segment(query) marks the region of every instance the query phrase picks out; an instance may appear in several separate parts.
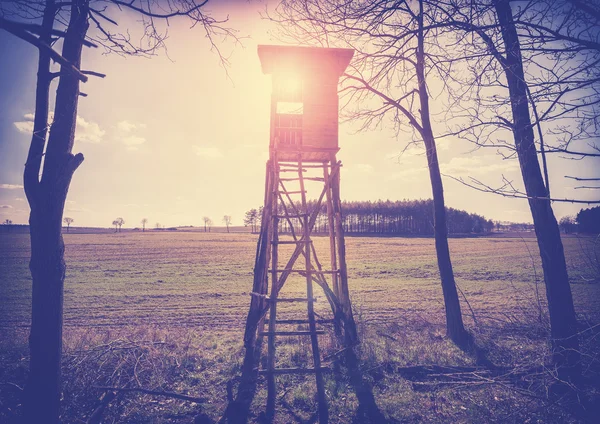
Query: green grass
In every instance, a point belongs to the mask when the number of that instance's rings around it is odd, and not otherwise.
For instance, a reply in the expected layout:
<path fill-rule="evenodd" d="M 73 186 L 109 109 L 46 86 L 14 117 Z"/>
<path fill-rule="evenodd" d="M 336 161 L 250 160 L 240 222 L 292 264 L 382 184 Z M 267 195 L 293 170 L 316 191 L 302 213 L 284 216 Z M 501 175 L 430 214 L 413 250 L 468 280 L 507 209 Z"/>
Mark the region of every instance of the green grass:
<path fill-rule="evenodd" d="M 136 394 L 120 395 L 107 410 L 108 422 L 190 422 L 199 409 L 217 419 L 225 407 L 227 382 L 239 374 L 244 323 L 249 303 L 257 235 L 240 233 L 163 232 L 65 234 L 67 270 L 65 285 L 65 373 L 64 422 L 80 422 L 90 415 L 101 392 L 93 389 L 93 385 L 136 386 L 172 391 L 207 398 L 201 406 L 176 400 Z M 568 412 L 522 394 L 501 384 L 423 385 L 405 380 L 395 371 L 398 367 L 432 364 L 453 366 L 474 365 L 474 358 L 456 348 L 444 336 L 444 313 L 433 239 L 350 237 L 346 239 L 351 294 L 362 342 L 358 350 L 366 377 L 372 382 L 380 410 L 395 420 L 413 422 L 534 422 L 576 422 Z M 467 304 L 461 299 L 466 323 L 497 366 L 545 365 L 548 361 L 547 318 L 543 280 L 535 238 L 451 238 L 450 246 L 457 283 L 470 303 L 476 323 Z M 26 335 L 30 311 L 30 287 L 28 235 L 0 233 L 0 383 L 24 383 L 27 367 Z M 576 309 L 584 329 L 600 321 L 600 287 L 593 259 L 593 239 L 568 237 L 564 243 Z M 277 422 L 309 420 L 316 407 L 312 379 L 287 376 L 277 379 L 282 395 L 278 404 Z M 357 400 L 346 379 L 326 377 L 332 422 L 344 423 L 357 419 Z M 278 344 L 279 366 L 303 366 L 309 357 L 307 341 L 293 337 Z M 14 422 L 18 414 L 18 396 L 3 386 L 0 398 L 0 422 Z M 584 348 L 591 352 L 586 364 L 594 363 L 596 330 L 584 332 Z M 296 296 L 304 292 L 304 282 L 299 278 L 287 282 L 284 295 Z M 314 242 L 323 264 L 328 264 L 328 239 L 318 236 Z M 264 410 L 266 393 L 262 385 L 254 402 L 254 417 Z M 300 317 L 303 310 L 291 305 L 280 308 L 279 317 Z M 335 349 L 331 333 L 320 337 L 324 355 Z M 325 315 L 329 306 L 321 295 L 316 310 Z M 289 251 L 282 250 L 281 257 L 287 258 Z"/>

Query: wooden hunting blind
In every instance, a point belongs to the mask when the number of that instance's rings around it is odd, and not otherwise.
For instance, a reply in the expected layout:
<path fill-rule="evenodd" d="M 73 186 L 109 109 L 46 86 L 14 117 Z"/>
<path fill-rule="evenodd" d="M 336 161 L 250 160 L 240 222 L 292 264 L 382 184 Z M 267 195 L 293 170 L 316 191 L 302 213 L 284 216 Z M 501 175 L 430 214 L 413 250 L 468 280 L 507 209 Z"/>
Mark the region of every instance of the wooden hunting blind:
<path fill-rule="evenodd" d="M 338 150 L 338 81 L 353 56 L 353 50 L 344 49 L 280 46 L 258 46 L 258 52 L 264 73 L 272 75 L 271 120 L 269 155 L 266 170 L 265 195 L 255 262 L 253 286 L 244 339 L 246 350 L 237 397 L 229 412 L 246 418 L 261 374 L 267 381 L 267 419 L 274 420 L 276 398 L 276 376 L 291 374 L 315 375 L 319 422 L 328 422 L 328 411 L 323 374 L 339 368 L 339 353 L 349 354 L 358 341 L 349 294 L 339 185 L 341 164 L 335 157 Z M 310 341 L 312 364 L 293 367 L 276 354 L 277 348 L 291 338 Z M 333 340 L 337 352 L 327 356 L 331 364 L 325 364 L 319 350 L 319 338 L 328 337 Z M 329 237 L 328 242 L 313 243 L 312 235 L 318 218 L 326 222 L 325 229 Z M 315 305 L 318 297 L 313 289 L 313 283 L 321 289 L 326 301 Z M 266 337 L 268 342 L 265 356 L 262 339 Z M 313 201 L 308 200 L 309 189 L 314 191 Z M 323 314 L 332 314 L 330 319 Z"/>
<path fill-rule="evenodd" d="M 262 45 L 257 47 L 263 73 L 272 75 L 271 124 L 270 149 L 278 149 L 278 158 L 296 160 L 298 151 L 302 151 L 302 159 L 306 162 L 328 160 L 330 152 L 338 152 L 338 97 L 337 90 L 339 78 L 347 67 L 354 53 L 352 49 L 301 47 Z"/>

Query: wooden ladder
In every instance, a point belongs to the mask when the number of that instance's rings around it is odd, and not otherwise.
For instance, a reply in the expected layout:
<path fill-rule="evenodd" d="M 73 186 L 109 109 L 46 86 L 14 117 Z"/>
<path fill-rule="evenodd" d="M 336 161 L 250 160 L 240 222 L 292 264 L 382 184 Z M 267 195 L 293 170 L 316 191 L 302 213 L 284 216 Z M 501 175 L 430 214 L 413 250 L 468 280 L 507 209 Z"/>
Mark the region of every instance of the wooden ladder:
<path fill-rule="evenodd" d="M 317 320 L 315 315 L 314 306 L 316 299 L 313 292 L 313 277 L 319 273 L 323 274 L 329 271 L 317 271 L 311 262 L 311 229 L 309 225 L 309 215 L 304 178 L 305 168 L 313 165 L 302 166 L 302 155 L 298 155 L 297 169 L 298 178 L 288 178 L 284 180 L 297 180 L 301 188 L 297 191 L 287 191 L 279 179 L 280 168 L 276 158 L 274 162 L 275 169 L 272 194 L 275 200 L 272 205 L 271 222 L 271 266 L 269 270 L 272 281 L 269 298 L 265 297 L 269 304 L 268 331 L 259 331 L 258 336 L 267 336 L 268 343 L 267 354 L 267 368 L 258 372 L 266 376 L 268 393 L 266 410 L 268 419 L 273 420 L 275 412 L 276 390 L 276 375 L 289 374 L 314 374 L 316 381 L 319 423 L 323 424 L 328 422 L 328 409 L 325 391 L 323 374 L 329 370 L 321 365 L 318 336 L 326 332 L 317 328 L 317 324 L 334 321 L 332 320 Z M 279 336 L 283 337 L 296 336 L 309 337 L 311 342 L 313 368 L 276 368 L 276 340 Z M 306 276 L 306 298 L 279 298 L 279 292 L 281 288 L 277 283 L 281 273 L 298 272 Z M 293 243 L 299 246 L 303 246 L 303 254 L 305 258 L 304 269 L 278 268 L 278 245 Z M 305 302 L 307 306 L 307 320 L 291 319 L 277 320 L 277 304 L 281 302 Z M 283 216 L 278 209 L 278 198 L 283 201 L 282 193 L 291 201 L 290 194 L 301 194 L 301 211 L 289 211 L 285 206 Z M 294 241 L 280 241 L 278 233 L 280 219 L 286 219 L 292 228 Z M 281 331 L 277 329 L 277 324 L 308 324 L 308 331 Z M 293 229 L 291 218 L 298 220 L 301 224 L 302 233 L 299 240 Z M 281 172 L 293 170 L 287 168 Z"/>

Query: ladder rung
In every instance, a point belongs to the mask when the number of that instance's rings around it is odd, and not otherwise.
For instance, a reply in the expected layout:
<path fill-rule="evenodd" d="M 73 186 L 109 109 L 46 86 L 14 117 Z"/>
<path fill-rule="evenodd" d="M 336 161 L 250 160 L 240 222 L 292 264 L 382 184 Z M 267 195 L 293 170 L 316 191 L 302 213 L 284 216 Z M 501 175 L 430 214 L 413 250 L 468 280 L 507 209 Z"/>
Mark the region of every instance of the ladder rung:
<path fill-rule="evenodd" d="M 308 302 L 312 300 L 314 302 L 318 301 L 316 297 L 311 299 L 309 298 L 278 298 L 274 300 L 275 302 Z M 269 298 L 267 298 L 267 300 L 272 301 L 274 301 L 273 300 Z"/>
<path fill-rule="evenodd" d="M 301 168 L 319 168 L 319 169 L 323 168 L 323 164 L 309 164 L 303 163 Z M 280 167 L 287 167 L 284 169 L 288 169 L 294 166 L 293 170 L 297 170 L 299 166 L 295 164 L 291 163 L 280 163 Z M 329 167 L 328 163 L 326 166 Z"/>
<path fill-rule="evenodd" d="M 303 240 L 293 240 L 289 241 L 271 241 L 271 244 L 297 244 L 301 243 L 302 244 L 307 243 Z M 312 240 L 309 241 L 312 243 Z"/>
<path fill-rule="evenodd" d="M 322 182 L 324 181 L 324 178 L 320 177 L 304 177 L 303 180 L 317 181 Z M 301 179 L 297 178 L 281 178 L 278 180 L 283 181 L 297 181 Z"/>
<path fill-rule="evenodd" d="M 290 218 L 303 218 L 308 216 L 309 214 L 290 214 L 286 215 L 273 215 L 276 217 L 281 219 Z"/>
<path fill-rule="evenodd" d="M 288 195 L 293 194 L 299 194 L 306 193 L 306 190 L 298 190 L 296 191 L 279 191 L 279 193 L 288 194 Z"/>
<path fill-rule="evenodd" d="M 272 332 L 266 331 L 262 331 L 264 332 L 259 332 L 259 336 L 267 336 L 271 335 L 286 336 L 309 336 L 313 334 L 313 332 L 309 331 L 276 331 Z M 315 330 L 314 334 L 325 334 L 325 330 Z"/>
<path fill-rule="evenodd" d="M 276 320 L 277 325 L 278 324 L 309 324 L 309 320 L 305 319 L 284 319 L 280 320 Z M 333 323 L 335 321 L 332 319 L 316 319 L 314 323 L 319 324 Z M 264 324 L 268 324 L 269 320 L 267 319 L 266 319 Z"/>
<path fill-rule="evenodd" d="M 340 270 L 327 271 L 329 270 L 321 271 L 313 270 L 309 271 L 298 269 L 277 269 L 279 270 L 275 270 L 280 273 L 287 272 L 300 273 L 321 274 L 338 274 Z M 273 270 L 269 268 L 268 272 L 273 272 Z"/>
<path fill-rule="evenodd" d="M 296 168 L 294 169 L 280 169 L 279 172 L 306 172 L 306 169 L 304 169 L 300 170 Z"/>
<path fill-rule="evenodd" d="M 307 374 L 316 373 L 317 370 L 314 368 L 278 368 L 271 371 L 267 370 L 259 370 L 259 375 L 274 374 Z M 327 372 L 331 370 L 327 367 L 321 367 L 318 369 L 322 372 Z"/>
<path fill-rule="evenodd" d="M 315 297 L 311 299 L 309 298 L 278 298 L 274 300 L 276 302 L 306 302 L 310 301 L 317 302 L 317 298 Z M 274 301 L 269 297 L 264 294 L 253 292 L 251 292 L 250 295 L 262 298 L 268 301 Z"/>

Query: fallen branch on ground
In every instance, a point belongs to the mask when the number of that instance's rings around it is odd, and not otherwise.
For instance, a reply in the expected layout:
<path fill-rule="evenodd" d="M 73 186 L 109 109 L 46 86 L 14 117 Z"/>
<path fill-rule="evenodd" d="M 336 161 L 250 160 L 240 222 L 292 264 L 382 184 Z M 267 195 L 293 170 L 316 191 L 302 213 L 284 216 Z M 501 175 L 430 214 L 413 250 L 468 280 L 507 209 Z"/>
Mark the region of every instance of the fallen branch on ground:
<path fill-rule="evenodd" d="M 205 398 L 199 398 L 181 394 L 172 392 L 158 391 L 141 388 L 122 388 L 114 387 L 96 386 L 92 386 L 95 388 L 101 390 L 111 391 L 132 392 L 140 392 L 146 394 L 152 395 L 169 397 L 182 400 L 198 403 L 204 403 L 208 400 Z"/>

